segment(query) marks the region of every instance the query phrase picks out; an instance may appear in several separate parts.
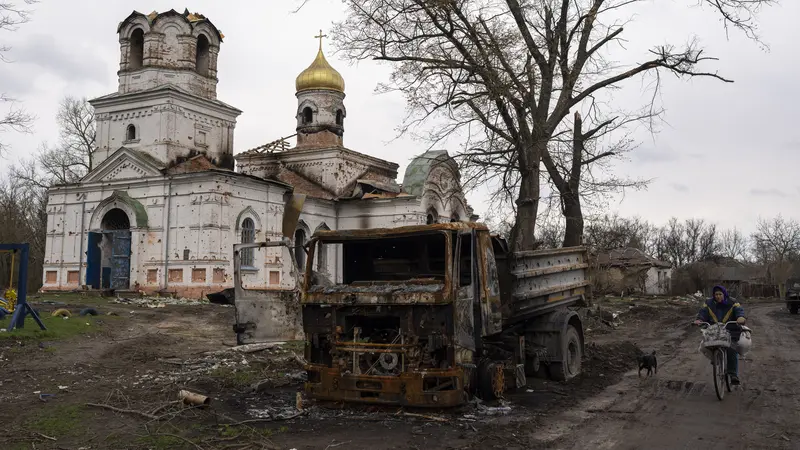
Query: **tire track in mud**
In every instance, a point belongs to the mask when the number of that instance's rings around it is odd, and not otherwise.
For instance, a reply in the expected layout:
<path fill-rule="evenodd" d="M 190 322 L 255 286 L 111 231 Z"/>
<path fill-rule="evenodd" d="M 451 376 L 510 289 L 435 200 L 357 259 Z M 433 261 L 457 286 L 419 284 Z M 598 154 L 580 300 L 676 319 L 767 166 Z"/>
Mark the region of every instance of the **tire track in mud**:
<path fill-rule="evenodd" d="M 566 450 L 591 448 L 604 449 L 724 449 L 759 449 L 800 448 L 800 416 L 796 412 L 800 406 L 797 387 L 800 382 L 800 318 L 793 316 L 776 304 L 750 306 L 748 313 L 749 324 L 753 330 L 753 348 L 745 361 L 740 361 L 740 374 L 744 383 L 719 402 L 715 395 L 710 364 L 698 351 L 700 336 L 694 328 L 674 342 L 665 343 L 660 347 L 675 350 L 660 353 L 658 374 L 646 380 L 638 379 L 636 371 L 628 372 L 622 381 L 574 408 L 557 415 L 532 433 L 532 441 L 539 445 Z"/>

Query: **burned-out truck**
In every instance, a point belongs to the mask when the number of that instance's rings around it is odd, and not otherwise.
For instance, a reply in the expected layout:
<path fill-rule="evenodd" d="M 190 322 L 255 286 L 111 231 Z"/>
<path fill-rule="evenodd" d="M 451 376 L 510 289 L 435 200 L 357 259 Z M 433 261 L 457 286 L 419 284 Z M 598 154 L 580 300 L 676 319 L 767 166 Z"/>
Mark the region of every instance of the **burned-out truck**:
<path fill-rule="evenodd" d="M 416 406 L 453 406 L 466 402 L 471 394 L 487 400 L 502 396 L 506 389 L 526 385 L 526 376 L 542 376 L 561 381 L 573 377 L 580 372 L 584 341 L 582 322 L 574 307 L 584 306 L 589 283 L 587 253 L 584 247 L 512 253 L 503 239 L 492 235 L 483 224 L 459 222 L 381 229 L 319 231 L 310 239 L 300 295 L 308 377 L 305 390 L 316 399 Z M 338 253 L 338 275 L 334 281 L 312 270 L 316 255 Z"/>

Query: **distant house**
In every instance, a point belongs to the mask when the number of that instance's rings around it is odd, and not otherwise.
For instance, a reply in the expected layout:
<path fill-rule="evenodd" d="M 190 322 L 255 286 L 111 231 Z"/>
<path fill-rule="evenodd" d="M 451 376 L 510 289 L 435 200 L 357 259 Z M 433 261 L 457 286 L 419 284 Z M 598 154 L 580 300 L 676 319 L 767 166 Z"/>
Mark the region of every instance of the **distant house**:
<path fill-rule="evenodd" d="M 727 257 L 714 257 L 683 266 L 676 270 L 673 277 L 673 288 L 676 294 L 687 294 L 702 291 L 706 296 L 710 296 L 714 285 L 724 285 L 733 297 L 765 297 L 775 295 L 775 288 L 766 281 L 766 269 L 761 266 L 751 264 Z"/>
<path fill-rule="evenodd" d="M 607 253 L 599 253 L 595 255 L 594 287 L 597 291 L 623 295 L 631 293 L 638 293 L 650 295 L 662 295 L 669 294 L 672 271 L 671 264 L 652 257 L 637 248 L 628 247 L 613 250 Z"/>

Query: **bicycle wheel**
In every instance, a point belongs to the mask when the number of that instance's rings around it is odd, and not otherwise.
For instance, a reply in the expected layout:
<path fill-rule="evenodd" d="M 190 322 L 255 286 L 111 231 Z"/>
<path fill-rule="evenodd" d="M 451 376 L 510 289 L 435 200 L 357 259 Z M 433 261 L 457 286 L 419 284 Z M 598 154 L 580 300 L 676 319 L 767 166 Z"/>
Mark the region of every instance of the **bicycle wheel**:
<path fill-rule="evenodd" d="M 722 401 L 724 397 L 725 389 L 724 385 L 726 377 L 725 370 L 725 358 L 724 349 L 718 348 L 714 350 L 712 365 L 713 371 L 715 392 L 719 400 Z"/>

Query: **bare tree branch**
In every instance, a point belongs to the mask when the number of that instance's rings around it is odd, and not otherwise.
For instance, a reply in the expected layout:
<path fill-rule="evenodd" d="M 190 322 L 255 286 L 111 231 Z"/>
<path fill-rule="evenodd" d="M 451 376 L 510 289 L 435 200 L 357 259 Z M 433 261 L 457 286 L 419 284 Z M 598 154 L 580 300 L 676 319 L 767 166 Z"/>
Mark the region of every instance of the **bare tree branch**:
<path fill-rule="evenodd" d="M 25 133 L 31 133 L 33 124 L 35 117 L 18 106 L 15 100 L 4 93 L 0 93 L 0 105 L 5 104 L 9 106 L 4 113 L 0 113 L 0 133 L 11 131 Z M 31 17 L 31 11 L 19 7 L 17 3 L 5 1 L 0 1 L 0 32 L 12 32 L 17 30 L 18 26 L 29 21 Z M 0 62 L 10 62 L 5 53 L 11 48 L 0 41 Z M 2 157 L 9 146 L 0 141 L 0 157 Z M 23 3 L 27 5 L 38 3 L 38 0 L 23 0 Z"/>
<path fill-rule="evenodd" d="M 336 25 L 333 34 L 340 51 L 351 60 L 371 59 L 387 63 L 393 68 L 389 82 L 379 85 L 379 92 L 401 92 L 408 102 L 408 116 L 398 131 L 438 144 L 459 137 L 465 145 L 456 156 L 469 186 L 492 185 L 492 199 L 513 207 L 516 216 L 512 244 L 516 250 L 533 248 L 543 179 L 552 182 L 559 194 L 560 203 L 568 202 L 571 215 L 582 214 L 581 197 L 606 194 L 610 191 L 644 187 L 648 181 L 615 177 L 609 170 L 613 160 L 636 147 L 629 137 L 629 126 L 658 119 L 662 112 L 651 103 L 642 113 L 619 111 L 612 107 L 601 108 L 595 97 L 618 88 L 623 81 L 648 73 L 659 80 L 662 72 L 685 78 L 700 77 L 729 82 L 727 78 L 706 67 L 713 61 L 694 40 L 683 46 L 663 45 L 652 48 L 641 63 L 625 68 L 606 60 L 609 46 L 623 38 L 624 28 L 614 17 L 642 0 L 346 0 L 347 18 Z M 754 37 L 754 13 L 773 0 L 703 0 L 719 13 L 726 25 L 737 28 Z M 581 111 L 587 130 L 575 129 L 568 116 Z M 545 165 L 546 177 L 541 178 L 540 163 Z M 653 100 L 661 84 L 655 82 Z M 573 135 L 570 144 L 562 136 Z"/>

